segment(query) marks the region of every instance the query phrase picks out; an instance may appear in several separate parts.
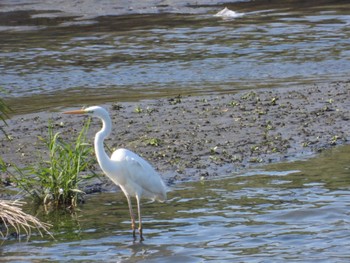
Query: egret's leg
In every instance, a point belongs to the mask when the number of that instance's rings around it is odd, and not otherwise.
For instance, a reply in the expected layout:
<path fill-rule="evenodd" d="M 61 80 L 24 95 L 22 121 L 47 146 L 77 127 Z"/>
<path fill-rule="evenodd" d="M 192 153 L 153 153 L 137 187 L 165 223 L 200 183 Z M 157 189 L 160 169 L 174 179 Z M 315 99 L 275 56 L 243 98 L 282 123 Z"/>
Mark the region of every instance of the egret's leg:
<path fill-rule="evenodd" d="M 140 203 L 140 199 L 138 195 L 136 195 L 137 205 L 138 210 L 139 224 L 139 229 L 140 241 L 143 241 L 144 240 L 143 236 L 142 225 L 142 219 L 141 214 Z"/>
<path fill-rule="evenodd" d="M 133 235 L 134 239 L 136 239 L 135 228 L 136 230 L 135 223 L 135 218 L 132 208 L 132 206 L 130 198 L 127 194 L 126 196 L 127 200 L 130 214 L 131 220 L 131 226 L 133 231 Z"/>

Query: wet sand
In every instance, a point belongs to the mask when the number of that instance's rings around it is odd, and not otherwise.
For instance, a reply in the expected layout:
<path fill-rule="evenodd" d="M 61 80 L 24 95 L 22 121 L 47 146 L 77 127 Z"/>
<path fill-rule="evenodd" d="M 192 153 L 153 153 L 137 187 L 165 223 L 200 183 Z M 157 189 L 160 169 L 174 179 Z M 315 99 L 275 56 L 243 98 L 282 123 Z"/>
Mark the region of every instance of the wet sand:
<path fill-rule="evenodd" d="M 220 176 L 227 176 L 266 164 L 310 157 L 316 153 L 328 148 L 347 143 L 350 138 L 350 100 L 350 81 L 305 87 L 247 91 L 234 94 L 177 97 L 135 102 L 117 102 L 105 105 L 112 117 L 113 127 L 113 134 L 106 140 L 106 144 L 112 149 L 123 147 L 134 151 L 151 162 L 169 184 L 185 180 L 198 180 Z M 12 139 L 11 143 L 1 135 L 0 142 L 1 146 L 0 155 L 5 161 L 21 166 L 36 164 L 47 152 L 37 136 L 46 136 L 49 119 L 55 126 L 54 131 L 61 133 L 62 138 L 69 140 L 76 137 L 87 117 L 63 115 L 58 111 L 15 116 L 9 120 L 6 130 Z M 102 182 L 98 181 L 92 183 L 95 190 L 114 190 L 115 186 L 106 178 L 102 177 Z M 97 119 L 93 119 L 89 134 L 89 141 L 93 142 L 94 133 L 100 129 L 102 123 Z M 96 165 L 96 172 L 101 174 L 101 169 Z"/>

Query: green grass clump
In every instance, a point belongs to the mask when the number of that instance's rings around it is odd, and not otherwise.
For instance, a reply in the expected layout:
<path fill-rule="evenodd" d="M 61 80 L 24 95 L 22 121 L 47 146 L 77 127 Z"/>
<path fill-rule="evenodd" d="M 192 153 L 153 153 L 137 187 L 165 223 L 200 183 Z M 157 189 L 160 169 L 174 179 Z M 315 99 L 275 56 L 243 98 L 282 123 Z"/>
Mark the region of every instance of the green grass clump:
<path fill-rule="evenodd" d="M 83 181 L 96 176 L 93 172 L 86 176 L 86 171 L 90 169 L 94 162 L 93 153 L 93 149 L 90 144 L 86 143 L 86 136 L 90 123 L 89 119 L 83 127 L 74 143 L 66 142 L 62 140 L 59 133 L 54 133 L 52 124 L 50 122 L 48 133 L 48 138 L 39 138 L 47 146 L 49 157 L 46 161 L 42 156 L 39 165 L 20 168 L 13 166 L 15 171 L 10 173 L 17 185 L 32 197 L 36 203 L 47 205 L 49 204 L 58 207 L 63 205 L 66 207 L 74 207 L 81 198 L 84 192 L 79 189 L 79 184 Z M 85 175 L 81 174 L 85 172 Z"/>

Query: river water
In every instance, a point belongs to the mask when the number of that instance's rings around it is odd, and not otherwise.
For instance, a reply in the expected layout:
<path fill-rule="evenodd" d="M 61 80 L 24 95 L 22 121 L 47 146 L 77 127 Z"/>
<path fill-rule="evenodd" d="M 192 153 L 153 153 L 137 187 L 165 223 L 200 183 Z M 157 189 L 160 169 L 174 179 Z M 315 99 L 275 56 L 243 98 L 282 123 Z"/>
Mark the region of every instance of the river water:
<path fill-rule="evenodd" d="M 232 1 L 224 5 L 211 1 L 113 1 L 11 1 L 5 0 L 0 2 L 0 87 L 5 91 L 0 95 L 6 98 L 16 114 L 72 105 L 116 101 L 127 101 L 183 94 L 230 93 L 245 89 L 271 88 L 340 80 L 348 78 L 350 66 L 349 39 L 350 1 L 304 1 L 294 0 L 281 2 L 276 0 Z M 226 6 L 244 15 L 235 19 L 223 19 L 212 15 Z"/>
<path fill-rule="evenodd" d="M 42 238 L 33 236 L 29 242 L 6 241 L 0 248 L 1 262 L 37 262 L 42 261 L 61 262 L 223 262 L 347 262 L 350 257 L 350 164 L 350 146 L 343 146 L 323 153 L 318 157 L 304 161 L 277 164 L 215 180 L 185 183 L 169 187 L 169 199 L 165 204 L 143 202 L 144 235 L 146 240 L 142 243 L 133 242 L 127 206 L 125 198 L 121 193 L 103 193 L 89 196 L 86 201 L 73 216 L 59 212 L 51 216 L 41 216 L 42 220 L 53 224 L 52 232 L 55 236 L 56 242 L 49 237 Z"/>
<path fill-rule="evenodd" d="M 182 1 L 117 1 L 121 6 L 111 6 L 111 1 L 90 2 L 74 1 L 49 1 L 61 4 L 54 7 L 44 1 L 5 1 L 0 1 L 0 88 L 16 114 L 69 106 L 119 100 L 127 101 L 181 94 L 229 93 L 247 89 L 271 88 L 338 80 L 348 78 L 350 66 L 349 39 L 350 5 L 348 1 L 273 1 L 246 1 L 227 4 L 229 8 L 244 14 L 241 18 L 227 19 L 212 16 L 224 7 L 209 1 L 197 1 L 200 5 L 189 5 Z M 132 241 L 126 198 L 120 193 L 103 193 L 90 195 L 73 215 L 60 212 L 48 215 L 38 214 L 42 221 L 51 223 L 56 241 L 47 236 L 42 238 L 34 234 L 29 242 L 9 240 L 0 246 L 0 262 L 200 262 L 347 262 L 350 257 L 350 232 L 349 228 L 350 202 L 350 146 L 344 146 L 323 153 L 318 157 L 305 161 L 277 164 L 215 180 L 183 183 L 171 186 L 168 193 L 169 199 L 165 204 L 143 202 L 144 234 L 146 240 L 142 243 Z M 28 206 L 27 212 L 35 214 Z"/>

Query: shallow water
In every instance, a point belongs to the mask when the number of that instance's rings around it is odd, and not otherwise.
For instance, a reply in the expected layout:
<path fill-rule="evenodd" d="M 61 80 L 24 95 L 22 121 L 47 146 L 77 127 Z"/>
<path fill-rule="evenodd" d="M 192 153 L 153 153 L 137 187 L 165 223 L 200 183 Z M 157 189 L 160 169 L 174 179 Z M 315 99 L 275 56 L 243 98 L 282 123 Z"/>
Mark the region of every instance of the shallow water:
<path fill-rule="evenodd" d="M 22 262 L 55 261 L 60 262 L 73 261 L 90 262 L 94 261 L 115 262 L 295 262 L 346 262 L 350 256 L 350 230 L 349 226 L 350 204 L 350 164 L 350 145 L 328 151 L 315 158 L 304 161 L 272 165 L 264 169 L 235 174 L 229 177 L 210 181 L 192 182 L 175 185 L 170 189 L 168 202 L 164 204 L 144 202 L 143 208 L 145 239 L 143 243 L 133 242 L 125 199 L 121 193 L 105 193 L 89 196 L 86 202 L 74 216 L 58 213 L 54 217 L 42 216 L 43 220 L 51 222 L 54 226 L 52 230 L 57 240 L 53 241 L 47 237 L 43 239 L 34 236 L 29 242 L 18 242 L 7 241 L 0 249 L 1 261 Z"/>
<path fill-rule="evenodd" d="M 90 5 L 59 6 L 51 9 L 29 0 L 24 4 L 9 4 L 5 0 L 0 13 L 0 87 L 6 91 L 5 95 L 16 114 L 57 107 L 115 101 L 135 100 L 182 94 L 228 93 L 246 89 L 271 88 L 340 80 L 348 77 L 350 65 L 348 43 L 350 36 L 350 4 L 346 1 L 289 1 L 282 5 L 277 1 L 246 1 L 229 4 L 230 8 L 246 15 L 234 20 L 224 20 L 212 15 L 224 7 L 213 2 L 200 1 L 195 5 L 189 5 L 184 1 L 153 6 L 153 1 L 144 1 L 140 7 L 135 3 L 132 9 L 120 6 L 108 8 L 107 0 L 100 6 L 94 2 Z M 76 14 L 78 9 L 84 14 Z"/>

